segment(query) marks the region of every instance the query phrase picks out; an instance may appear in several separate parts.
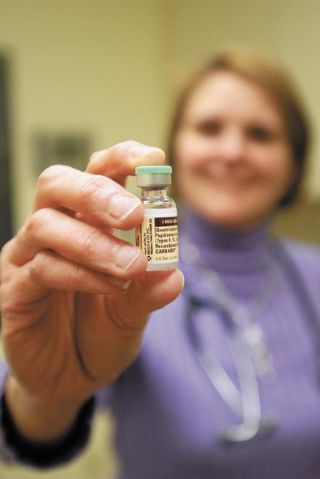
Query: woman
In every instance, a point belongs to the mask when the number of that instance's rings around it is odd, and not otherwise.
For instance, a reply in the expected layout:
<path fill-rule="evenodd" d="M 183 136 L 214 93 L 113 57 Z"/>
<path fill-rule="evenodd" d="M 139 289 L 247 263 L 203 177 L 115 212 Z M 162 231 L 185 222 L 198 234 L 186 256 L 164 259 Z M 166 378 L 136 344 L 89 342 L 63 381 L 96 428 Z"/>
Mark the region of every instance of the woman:
<path fill-rule="evenodd" d="M 92 156 L 86 174 L 64 167 L 52 167 L 40 177 L 33 213 L 17 236 L 6 246 L 2 254 L 2 283 L 3 339 L 11 374 L 3 370 L 2 431 L 5 456 L 45 467 L 67 460 L 81 449 L 87 437 L 93 405 L 92 395 L 100 388 L 96 398 L 114 412 L 121 478 L 281 478 L 314 478 L 320 475 L 320 394 L 316 374 L 320 338 L 319 311 L 320 254 L 314 248 L 272 240 L 268 229 L 276 209 L 293 201 L 301 181 L 309 137 L 302 108 L 282 69 L 255 54 L 235 52 L 219 56 L 196 77 L 183 93 L 175 114 L 168 152 L 174 167 L 177 190 L 182 202 L 181 241 L 181 266 L 187 282 L 181 295 L 183 281 L 179 271 L 145 273 L 146 261 L 142 253 L 110 236 L 111 228 L 129 229 L 142 222 L 142 205 L 122 187 L 136 165 L 163 162 L 163 152 L 128 141 Z"/>

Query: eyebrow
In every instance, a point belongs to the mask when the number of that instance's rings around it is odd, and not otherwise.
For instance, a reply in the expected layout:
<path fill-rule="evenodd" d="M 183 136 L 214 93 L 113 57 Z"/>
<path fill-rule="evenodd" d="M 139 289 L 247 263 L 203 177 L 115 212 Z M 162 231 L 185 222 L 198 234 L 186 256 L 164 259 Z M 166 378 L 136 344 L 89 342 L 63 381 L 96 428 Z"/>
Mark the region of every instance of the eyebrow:
<path fill-rule="evenodd" d="M 280 125 L 276 125 L 270 120 L 262 120 L 260 118 L 255 120 L 256 119 L 249 120 L 245 122 L 245 126 L 250 128 L 254 127 L 255 128 L 268 129 L 266 130 L 277 132 L 281 129 L 282 132 L 284 132 L 284 128 Z M 211 115 L 205 115 L 194 118 L 188 119 L 187 118 L 180 123 L 183 124 L 192 124 L 192 125 L 201 123 L 210 122 L 220 122 L 224 123 L 226 120 L 220 115 L 215 115 L 209 114 Z"/>

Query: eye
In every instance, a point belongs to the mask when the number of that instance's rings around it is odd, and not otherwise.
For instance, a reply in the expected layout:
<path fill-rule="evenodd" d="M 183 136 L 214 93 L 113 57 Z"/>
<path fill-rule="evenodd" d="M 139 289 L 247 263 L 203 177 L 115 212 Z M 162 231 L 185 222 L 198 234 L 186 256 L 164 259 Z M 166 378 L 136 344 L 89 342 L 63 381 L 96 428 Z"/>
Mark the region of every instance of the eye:
<path fill-rule="evenodd" d="M 195 126 L 196 131 L 201 134 L 205 136 L 212 136 L 218 134 L 222 129 L 222 125 L 220 122 L 213 120 L 205 120 L 197 123 Z"/>
<path fill-rule="evenodd" d="M 276 133 L 272 130 L 266 127 L 257 125 L 258 126 L 252 126 L 247 129 L 247 134 L 249 138 L 257 142 L 262 143 L 268 143 L 273 141 L 276 137 Z"/>

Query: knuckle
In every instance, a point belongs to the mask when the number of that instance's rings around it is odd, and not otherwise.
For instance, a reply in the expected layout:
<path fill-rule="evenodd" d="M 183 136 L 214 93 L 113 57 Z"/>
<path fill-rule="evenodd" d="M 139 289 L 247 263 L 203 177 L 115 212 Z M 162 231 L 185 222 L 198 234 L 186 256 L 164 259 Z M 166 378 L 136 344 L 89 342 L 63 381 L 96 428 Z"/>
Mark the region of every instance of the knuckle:
<path fill-rule="evenodd" d="M 125 150 L 129 150 L 129 152 L 131 148 L 134 148 L 140 145 L 140 144 L 138 141 L 134 140 L 125 140 L 127 141 L 120 142 L 114 145 L 113 149 Z"/>
<path fill-rule="evenodd" d="M 80 234 L 78 236 L 78 241 L 82 249 L 85 251 L 86 255 L 87 255 L 91 256 L 95 254 L 97 250 L 97 244 L 101 241 L 101 237 L 99 232 L 95 230 L 91 230 L 89 231 L 84 231 Z"/>
<path fill-rule="evenodd" d="M 29 275 L 32 280 L 36 280 L 38 282 L 42 280 L 40 279 L 43 279 L 45 272 L 48 270 L 49 266 L 50 260 L 44 252 L 38 252 L 30 264 L 29 269 Z"/>
<path fill-rule="evenodd" d="M 16 315 L 21 314 L 22 308 L 20 302 L 16 300 L 6 300 L 8 301 L 3 301 L 1 305 L 1 317 L 5 324 L 5 321 L 15 317 Z M 6 329 L 4 329 L 1 333 L 2 337 L 5 343 Z"/>
<path fill-rule="evenodd" d="M 0 261 L 2 262 L 4 259 L 8 254 L 11 247 L 11 245 L 14 241 L 14 238 L 12 238 L 12 239 L 5 243 L 2 247 L 0 253 Z M 1 273 L 1 269 L 0 271 Z"/>
<path fill-rule="evenodd" d="M 45 228 L 52 220 L 52 210 L 48 208 L 44 208 L 38 210 L 31 215 L 26 222 L 22 228 L 18 233 L 18 235 L 23 236 L 32 237 L 36 236 L 37 232 Z"/>
<path fill-rule="evenodd" d="M 74 290 L 78 290 L 81 291 L 81 288 L 85 282 L 86 279 L 82 269 L 81 270 L 80 266 L 76 265 L 74 270 L 70 274 L 69 272 L 68 278 L 69 284 L 71 284 Z"/>
<path fill-rule="evenodd" d="M 108 185 L 108 179 L 101 175 L 87 175 L 84 181 L 80 183 L 80 192 L 79 190 L 81 200 L 84 204 L 96 202 L 100 196 L 106 189 Z"/>
<path fill-rule="evenodd" d="M 73 270 L 69 274 L 69 281 L 75 291 L 81 291 L 88 281 L 89 273 L 86 271 L 84 269 L 81 265 L 75 264 Z"/>
<path fill-rule="evenodd" d="M 56 178 L 61 176 L 65 174 L 68 169 L 69 171 L 69 167 L 64 165 L 60 165 L 56 164 L 57 165 L 52 165 L 45 169 L 39 176 L 37 182 L 38 187 L 43 188 L 41 187 L 46 186 Z"/>
<path fill-rule="evenodd" d="M 91 163 L 96 160 L 96 159 L 101 157 L 102 155 L 106 154 L 108 150 L 106 149 L 101 149 L 103 150 L 98 150 L 92 153 L 89 158 L 89 163 Z"/>
<path fill-rule="evenodd" d="M 131 155 L 136 153 L 134 152 L 139 152 L 141 149 L 142 144 L 137 141 L 133 140 L 127 140 L 116 144 L 112 147 L 112 151 L 114 154 L 118 154 L 122 156 L 125 155 Z"/>

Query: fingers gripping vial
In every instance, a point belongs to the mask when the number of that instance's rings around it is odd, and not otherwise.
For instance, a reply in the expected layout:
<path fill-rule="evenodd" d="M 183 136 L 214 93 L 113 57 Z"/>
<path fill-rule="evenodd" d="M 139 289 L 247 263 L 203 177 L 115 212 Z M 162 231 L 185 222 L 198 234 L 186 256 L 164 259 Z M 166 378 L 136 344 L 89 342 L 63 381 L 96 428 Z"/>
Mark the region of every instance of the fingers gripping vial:
<path fill-rule="evenodd" d="M 140 166 L 136 168 L 137 184 L 142 189 L 141 194 L 141 199 L 144 206 L 144 220 L 142 224 L 136 228 L 136 246 L 140 247 L 146 255 L 148 259 L 148 265 L 147 270 L 151 271 L 160 270 L 168 270 L 176 268 L 178 264 L 178 238 L 177 209 L 175 203 L 167 194 L 167 189 L 171 182 L 172 167 L 167 165 L 159 166 Z"/>

